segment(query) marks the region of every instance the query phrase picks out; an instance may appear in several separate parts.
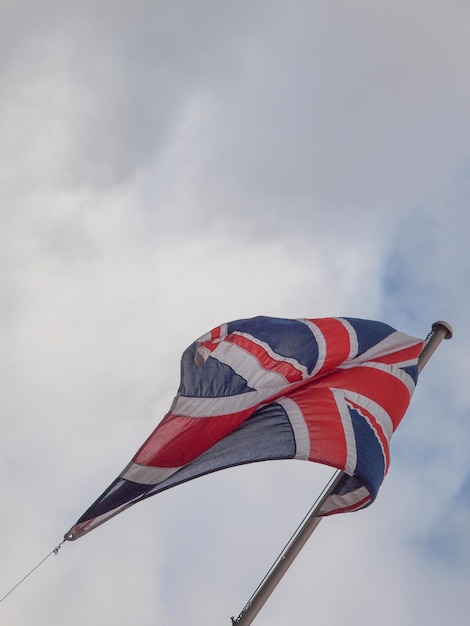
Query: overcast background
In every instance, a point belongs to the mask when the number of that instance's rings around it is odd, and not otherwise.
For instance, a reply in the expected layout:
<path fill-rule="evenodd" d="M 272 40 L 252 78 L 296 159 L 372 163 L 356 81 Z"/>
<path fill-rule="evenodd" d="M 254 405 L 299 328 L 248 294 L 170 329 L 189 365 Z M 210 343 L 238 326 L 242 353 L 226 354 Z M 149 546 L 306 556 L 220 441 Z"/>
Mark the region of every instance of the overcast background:
<path fill-rule="evenodd" d="M 307 624 L 381 626 L 460 626 L 467 621 L 470 580 L 470 388 L 468 384 L 470 237 L 470 5 L 464 0 L 348 1 L 332 0 L 56 1 L 0 0 L 0 466 L 1 470 L 0 597 L 41 560 L 126 464 L 169 407 L 178 386 L 180 353 L 198 336 L 221 322 L 259 314 L 288 317 L 352 316 L 379 319 L 413 335 L 425 337 L 436 318 L 449 320 L 456 337 L 442 345 L 424 372 L 408 414 L 392 442 L 392 467 L 373 508 L 324 520 L 255 622 L 259 625 Z M 0 606 L 0 621 L 8 625 L 220 626 L 237 614 L 332 472 L 310 463 L 284 461 L 228 470 L 175 488 L 136 506 L 51 557 Z"/>

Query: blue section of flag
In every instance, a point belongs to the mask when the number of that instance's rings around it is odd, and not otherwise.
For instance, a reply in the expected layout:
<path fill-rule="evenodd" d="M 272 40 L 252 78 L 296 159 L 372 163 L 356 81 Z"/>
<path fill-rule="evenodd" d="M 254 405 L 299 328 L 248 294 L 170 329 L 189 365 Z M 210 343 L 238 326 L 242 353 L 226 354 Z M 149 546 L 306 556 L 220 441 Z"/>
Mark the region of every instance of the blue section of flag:
<path fill-rule="evenodd" d="M 394 328 L 383 323 L 374 321 L 346 317 L 345 319 L 352 325 L 357 335 L 358 347 L 358 357 L 396 331 Z"/>
<path fill-rule="evenodd" d="M 371 497 L 371 502 L 375 499 L 385 474 L 385 465 L 384 452 L 374 430 L 369 424 L 367 420 L 355 409 L 350 407 L 349 412 L 351 416 L 355 439 L 356 440 L 357 460 L 355 474 L 359 476 L 369 492 Z"/>
<path fill-rule="evenodd" d="M 97 501 L 81 516 L 77 523 L 77 525 L 91 517 L 89 516 L 98 517 L 131 502 L 137 498 L 144 498 L 149 489 L 148 485 L 137 483 L 117 477 L 113 482 Z"/>
<path fill-rule="evenodd" d="M 196 365 L 195 358 L 197 343 L 195 342 L 183 353 L 181 364 L 181 379 L 178 394 L 183 396 L 207 398 L 220 397 L 224 397 L 246 393 L 252 391 L 245 379 L 233 371 L 231 367 L 220 362 L 209 356 L 202 367 Z"/>
<path fill-rule="evenodd" d="M 246 333 L 267 344 L 276 354 L 293 359 L 306 367 L 310 374 L 318 361 L 318 345 L 316 339 L 307 325 L 299 320 L 267 317 L 260 316 L 246 320 L 239 320 L 228 324 L 229 333 L 237 331 Z"/>
<path fill-rule="evenodd" d="M 399 368 L 401 369 L 411 377 L 415 385 L 417 384 L 418 378 L 418 369 L 417 365 L 411 365 L 413 366 Z"/>

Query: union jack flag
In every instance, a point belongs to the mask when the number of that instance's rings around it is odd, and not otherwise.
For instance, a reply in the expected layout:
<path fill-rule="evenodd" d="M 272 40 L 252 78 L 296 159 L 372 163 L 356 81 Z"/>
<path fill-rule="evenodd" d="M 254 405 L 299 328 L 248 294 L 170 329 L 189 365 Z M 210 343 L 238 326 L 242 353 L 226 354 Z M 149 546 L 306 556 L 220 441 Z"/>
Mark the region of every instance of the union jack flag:
<path fill-rule="evenodd" d="M 173 486 L 220 469 L 258 461 L 281 459 L 298 459 L 319 462 L 342 470 L 346 474 L 321 509 L 322 515 L 362 509 L 374 500 L 389 466 L 390 439 L 406 411 L 417 381 L 417 362 L 424 341 L 399 332 L 384 323 L 353 318 L 285 319 L 261 316 L 224 323 L 201 337 L 188 347 L 182 356 L 180 386 L 170 410 L 121 473 L 64 537 L 69 540 L 76 539 L 135 503 Z"/>

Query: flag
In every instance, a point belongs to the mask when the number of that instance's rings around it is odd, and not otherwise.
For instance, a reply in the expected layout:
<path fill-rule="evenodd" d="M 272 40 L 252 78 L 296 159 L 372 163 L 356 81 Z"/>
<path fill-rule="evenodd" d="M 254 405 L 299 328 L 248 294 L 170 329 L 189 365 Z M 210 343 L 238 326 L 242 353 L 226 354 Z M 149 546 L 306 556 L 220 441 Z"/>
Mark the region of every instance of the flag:
<path fill-rule="evenodd" d="M 406 412 L 417 381 L 417 361 L 424 341 L 400 332 L 381 322 L 352 318 L 288 319 L 260 316 L 222 324 L 192 343 L 182 355 L 180 385 L 170 410 L 117 478 L 64 536 L 66 540 L 74 540 L 136 503 L 166 489 L 211 472 L 238 465 L 265 460 L 294 459 L 313 461 L 337 468 L 346 474 L 321 509 L 322 515 L 362 509 L 374 500 L 389 466 L 391 437 Z"/>

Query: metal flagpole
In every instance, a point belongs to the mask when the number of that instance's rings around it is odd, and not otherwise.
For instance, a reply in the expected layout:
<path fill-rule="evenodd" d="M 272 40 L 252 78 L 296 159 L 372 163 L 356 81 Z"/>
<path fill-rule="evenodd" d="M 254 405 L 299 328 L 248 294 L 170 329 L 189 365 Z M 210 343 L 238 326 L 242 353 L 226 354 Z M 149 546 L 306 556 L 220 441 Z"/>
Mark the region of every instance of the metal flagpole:
<path fill-rule="evenodd" d="M 453 331 L 451 326 L 448 322 L 442 321 L 437 321 L 432 324 L 432 329 L 428 335 L 426 342 L 420 355 L 418 361 L 418 372 L 420 373 L 435 351 L 443 339 L 450 339 L 453 335 Z"/>
<path fill-rule="evenodd" d="M 232 617 L 232 625 L 239 625 L 248 626 L 252 622 L 307 541 L 322 519 L 318 514 L 326 499 L 331 495 L 345 473 L 338 470 L 332 477 L 287 544 L 267 573 L 237 618 Z"/>
<path fill-rule="evenodd" d="M 318 514 L 326 499 L 332 494 L 344 475 L 344 472 L 338 470 L 332 477 L 287 544 L 267 573 L 237 618 L 232 617 L 232 626 L 249 626 L 253 621 L 313 532 L 322 519 Z M 420 373 L 443 339 L 450 339 L 453 334 L 451 325 L 443 321 L 437 321 L 432 325 L 432 329 L 428 335 L 418 360 L 418 372 Z"/>

